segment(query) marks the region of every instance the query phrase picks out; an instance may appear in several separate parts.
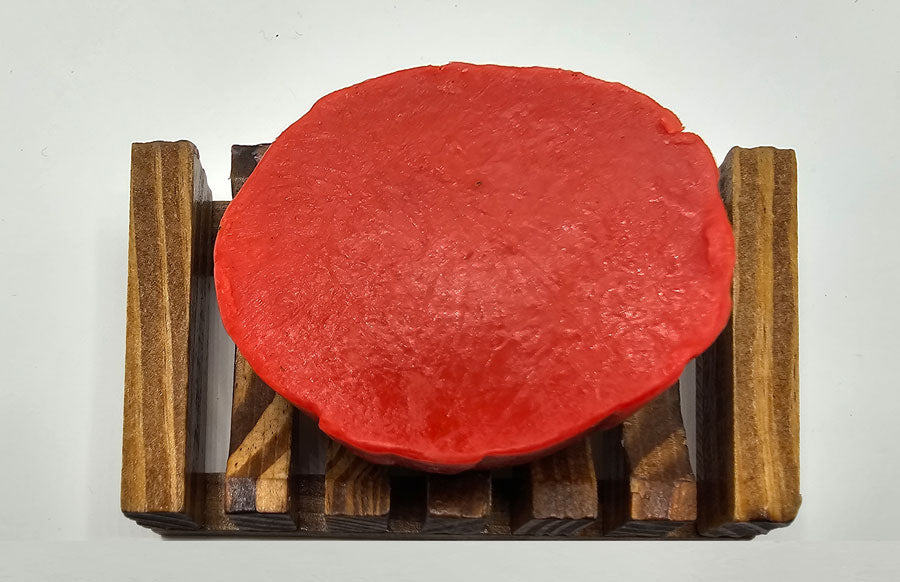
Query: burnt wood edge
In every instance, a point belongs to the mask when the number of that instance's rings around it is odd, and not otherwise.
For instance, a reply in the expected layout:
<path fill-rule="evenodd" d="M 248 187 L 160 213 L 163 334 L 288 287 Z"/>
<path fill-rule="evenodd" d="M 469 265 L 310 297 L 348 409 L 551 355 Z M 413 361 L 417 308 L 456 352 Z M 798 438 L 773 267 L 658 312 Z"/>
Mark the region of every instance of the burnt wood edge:
<path fill-rule="evenodd" d="M 168 538 L 232 538 L 398 540 L 569 540 L 619 541 L 623 540 L 646 541 L 652 539 L 641 536 L 605 536 L 594 523 L 574 535 L 513 535 L 509 526 L 509 512 L 510 496 L 514 486 L 509 478 L 494 479 L 493 494 L 496 500 L 485 529 L 478 533 L 431 533 L 424 531 L 425 477 L 421 473 L 392 478 L 391 490 L 401 492 L 405 502 L 392 506 L 389 516 L 389 529 L 385 531 L 329 531 L 324 515 L 324 475 L 302 475 L 297 477 L 294 493 L 298 500 L 298 529 L 291 531 L 241 531 L 224 512 L 224 473 L 209 473 L 199 475 L 206 487 L 204 526 L 200 529 L 184 530 L 150 526 L 154 531 Z M 651 538 L 655 541 L 690 540 L 716 541 L 734 539 L 700 537 L 692 529 L 673 533 L 664 538 Z"/>

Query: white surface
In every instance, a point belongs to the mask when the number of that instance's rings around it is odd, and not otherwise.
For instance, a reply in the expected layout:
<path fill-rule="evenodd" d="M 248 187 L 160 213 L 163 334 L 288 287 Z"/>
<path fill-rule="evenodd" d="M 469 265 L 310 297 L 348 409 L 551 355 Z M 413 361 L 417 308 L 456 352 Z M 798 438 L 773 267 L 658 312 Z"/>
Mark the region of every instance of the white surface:
<path fill-rule="evenodd" d="M 314 579 L 559 579 L 630 574 L 635 578 L 710 579 L 896 579 L 900 574 L 898 471 L 897 306 L 900 197 L 896 137 L 900 130 L 900 3 L 890 1 L 588 2 L 397 2 L 352 4 L 289 2 L 15 2 L 3 0 L 0 23 L 0 336 L 4 378 L 0 386 L 0 579 L 42 579 L 65 573 L 81 579 L 157 579 L 195 573 L 219 580 L 265 574 Z M 797 149 L 800 172 L 802 467 L 803 507 L 795 524 L 752 543 L 546 543 L 162 542 L 118 513 L 128 211 L 129 145 L 132 141 L 187 138 L 197 143 L 216 198 L 228 197 L 229 145 L 271 140 L 326 92 L 399 68 L 452 60 L 563 67 L 628 84 L 674 110 L 690 130 L 702 135 L 720 161 L 730 146 L 769 144 Z M 227 409 L 228 375 L 221 372 L 214 381 Z"/>

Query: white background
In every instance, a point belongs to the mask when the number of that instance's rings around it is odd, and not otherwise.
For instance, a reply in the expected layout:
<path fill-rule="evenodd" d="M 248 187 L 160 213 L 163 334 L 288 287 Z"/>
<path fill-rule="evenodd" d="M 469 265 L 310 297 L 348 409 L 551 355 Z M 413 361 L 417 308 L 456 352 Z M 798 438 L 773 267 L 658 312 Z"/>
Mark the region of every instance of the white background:
<path fill-rule="evenodd" d="M 36 2 L 2 0 L 0 18 L 0 370 L 0 579 L 153 579 L 187 577 L 222 580 L 260 576 L 310 580 L 589 579 L 611 577 L 642 579 L 900 579 L 900 531 L 897 363 L 900 193 L 896 136 L 900 133 L 900 2 L 885 0 L 626 2 L 321 2 Z M 630 85 L 675 111 L 689 130 L 702 135 L 719 161 L 732 145 L 795 147 L 799 162 L 803 508 L 795 524 L 750 543 L 556 542 L 165 542 L 123 518 L 118 512 L 124 340 L 130 142 L 186 138 L 197 144 L 216 199 L 228 197 L 229 145 L 270 141 L 328 91 L 400 68 L 453 61 L 565 67 Z M 228 370 L 213 374 L 212 414 L 227 412 L 230 376 Z M 224 452 L 214 451 L 212 462 L 224 464 Z"/>

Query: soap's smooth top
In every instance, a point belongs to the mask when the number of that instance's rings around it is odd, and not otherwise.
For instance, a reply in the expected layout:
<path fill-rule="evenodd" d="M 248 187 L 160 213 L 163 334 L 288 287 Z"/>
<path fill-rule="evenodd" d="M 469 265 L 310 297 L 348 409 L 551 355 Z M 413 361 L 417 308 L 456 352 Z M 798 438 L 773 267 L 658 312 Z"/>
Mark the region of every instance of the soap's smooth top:
<path fill-rule="evenodd" d="M 522 461 L 567 442 L 595 426 L 614 423 L 673 383 L 689 360 L 709 346 L 728 320 L 734 255 L 731 229 L 717 190 L 717 167 L 702 139 L 685 131 L 675 115 L 648 97 L 622 85 L 556 69 L 452 64 L 440 67 L 419 67 L 370 80 L 325 96 L 274 142 L 223 216 L 215 248 L 215 282 L 223 324 L 243 355 L 267 384 L 319 420 L 322 430 L 368 458 L 443 472 Z"/>

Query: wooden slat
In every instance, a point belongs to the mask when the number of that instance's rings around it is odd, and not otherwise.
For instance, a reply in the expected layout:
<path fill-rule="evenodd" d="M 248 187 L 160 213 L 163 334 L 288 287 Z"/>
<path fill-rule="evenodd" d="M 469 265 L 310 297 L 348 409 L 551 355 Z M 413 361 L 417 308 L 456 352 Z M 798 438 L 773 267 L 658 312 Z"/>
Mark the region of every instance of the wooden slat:
<path fill-rule="evenodd" d="M 427 479 L 427 505 L 424 531 L 434 533 L 476 533 L 484 530 L 491 511 L 491 477 L 488 471 L 469 471 L 456 475 L 429 475 Z"/>
<path fill-rule="evenodd" d="M 491 512 L 485 533 L 490 535 L 505 536 L 515 539 L 525 539 L 513 536 L 511 525 L 513 512 L 512 507 L 514 501 L 522 502 L 520 482 L 517 478 L 504 478 L 499 476 L 503 474 L 503 470 L 497 470 L 492 474 L 491 501 Z M 511 473 L 521 475 L 522 471 L 516 470 Z"/>
<path fill-rule="evenodd" d="M 217 233 L 221 219 L 229 203 L 228 201 L 212 201 L 212 227 L 214 236 Z"/>
<path fill-rule="evenodd" d="M 290 469 L 293 407 L 283 398 L 275 394 L 253 371 L 248 363 L 236 349 L 230 449 L 226 468 L 225 499 L 226 512 L 239 527 L 250 529 L 293 529 L 295 524 L 291 501 L 289 478 Z"/>
<path fill-rule="evenodd" d="M 390 484 L 391 488 L 390 502 L 389 531 L 393 533 L 421 536 L 423 531 L 426 519 L 427 495 L 427 478 L 424 473 L 410 471 L 405 475 L 392 476 Z"/>
<path fill-rule="evenodd" d="M 207 368 L 207 318 L 208 268 L 211 242 L 209 191 L 196 148 L 189 141 L 133 143 L 132 154 L 127 306 L 127 320 L 121 509 L 129 517 L 149 527 L 197 528 L 202 516 L 201 488 L 196 485 L 195 471 L 201 468 L 203 439 L 202 400 Z"/>
<path fill-rule="evenodd" d="M 513 503 L 511 521 L 512 533 L 519 535 L 553 536 L 574 534 L 598 518 L 598 495 L 597 480 L 591 453 L 590 442 L 585 438 L 561 451 L 527 465 L 519 471 L 522 488 Z"/>
<path fill-rule="evenodd" d="M 231 177 L 232 197 L 234 197 L 239 193 L 240 189 L 249 177 L 271 144 L 266 143 L 254 145 L 233 145 L 231 152 Z"/>
<path fill-rule="evenodd" d="M 229 457 L 226 469 L 225 500 L 226 512 L 239 528 L 253 530 L 288 530 L 297 528 L 291 500 L 289 479 L 294 408 L 260 379 L 243 356 L 235 349 L 234 382 Z M 232 149 L 232 168 L 231 172 L 232 196 L 236 195 L 246 179 L 255 168 L 268 146 L 246 146 L 234 145 Z"/>
<path fill-rule="evenodd" d="M 603 471 L 601 484 L 603 528 L 608 535 L 635 537 L 662 537 L 696 520 L 697 496 L 696 484 L 691 467 L 680 405 L 678 382 L 630 417 L 620 426 L 606 431 L 603 435 L 602 461 Z"/>
<path fill-rule="evenodd" d="M 720 169 L 720 189 L 734 229 L 737 259 L 733 283 L 733 306 L 730 324 L 712 347 L 698 361 L 697 413 L 698 417 L 698 471 L 700 499 L 698 526 L 703 535 L 745 537 L 790 524 L 799 510 L 799 410 L 797 275 L 797 216 L 796 161 L 793 151 L 765 147 L 752 149 L 732 148 Z"/>
<path fill-rule="evenodd" d="M 326 462 L 325 485 L 325 519 L 329 531 L 358 532 L 374 532 L 387 530 L 390 507 L 390 482 L 387 467 L 372 464 L 358 457 L 333 440 L 329 445 Z"/>

